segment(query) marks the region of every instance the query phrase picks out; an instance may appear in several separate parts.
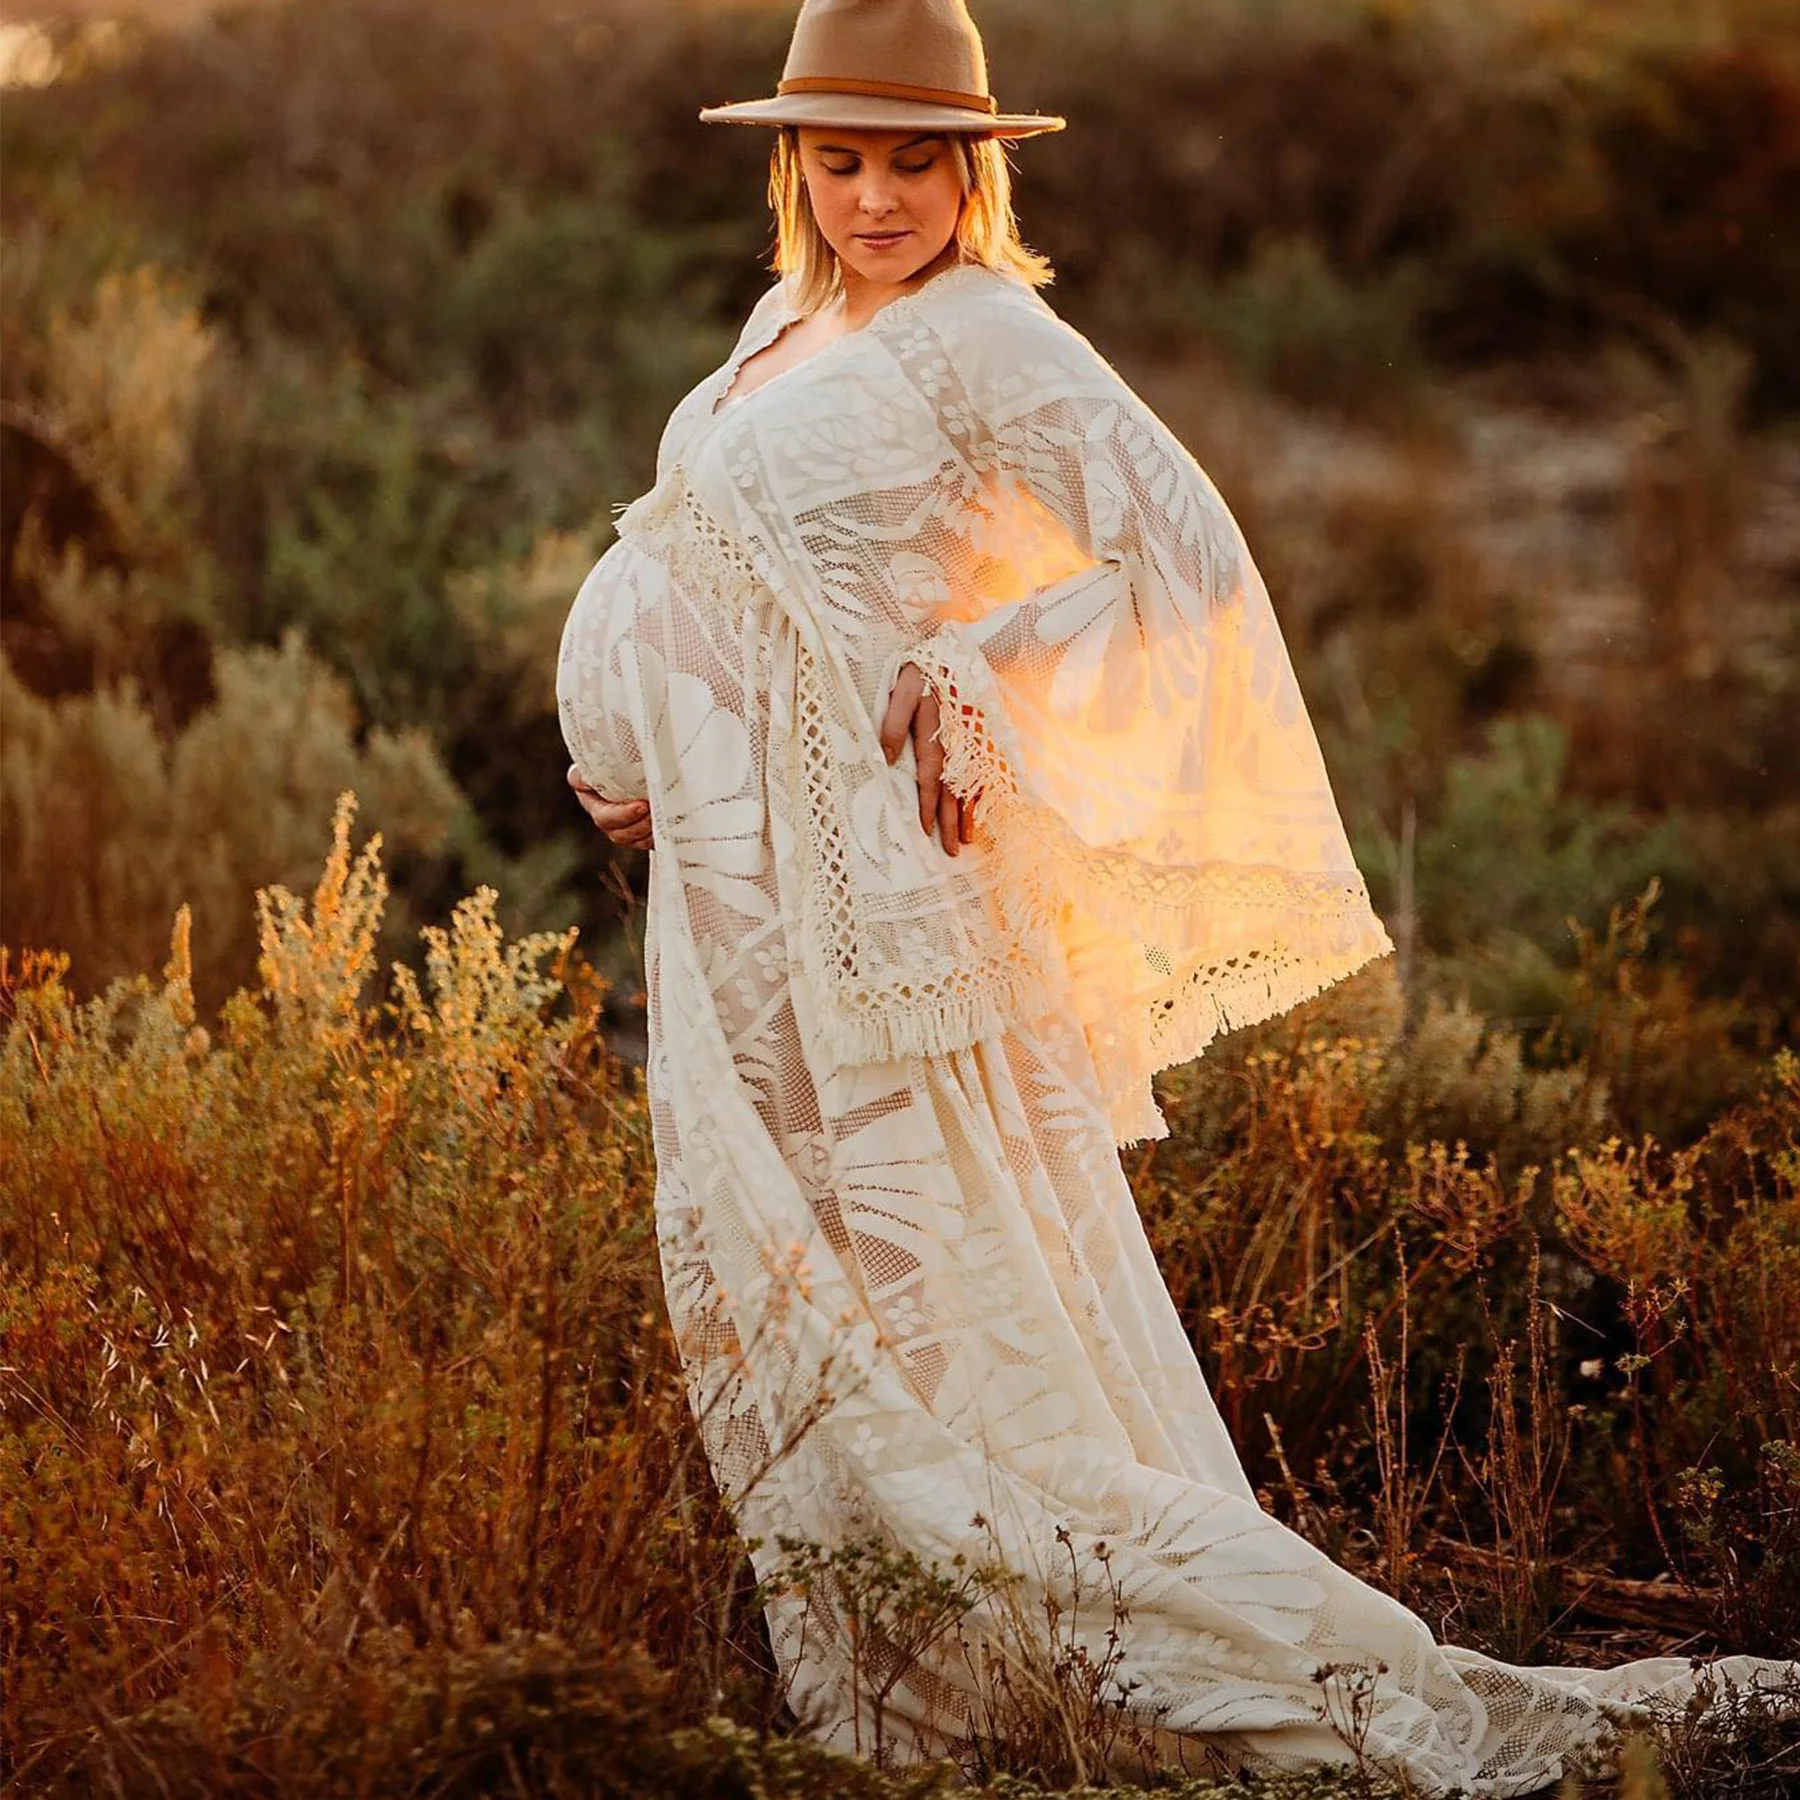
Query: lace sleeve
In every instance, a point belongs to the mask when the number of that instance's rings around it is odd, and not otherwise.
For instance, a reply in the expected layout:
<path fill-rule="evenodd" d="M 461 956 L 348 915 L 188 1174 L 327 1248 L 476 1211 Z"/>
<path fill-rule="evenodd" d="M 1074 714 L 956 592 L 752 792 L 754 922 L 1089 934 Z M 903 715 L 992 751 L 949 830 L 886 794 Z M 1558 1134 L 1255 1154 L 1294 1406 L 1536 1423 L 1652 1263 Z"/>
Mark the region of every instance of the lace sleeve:
<path fill-rule="evenodd" d="M 1188 785 L 1217 744 L 1222 717 L 1206 718 L 1209 682 L 1217 704 L 1223 666 L 1241 647 L 1246 610 L 1259 659 L 1255 680 L 1285 686 L 1284 724 L 1303 710 L 1266 595 L 1235 521 L 1208 476 L 1171 431 L 1079 334 L 1056 320 L 1048 332 L 1034 322 L 1023 332 L 1017 368 L 981 364 L 956 388 L 958 402 L 979 411 L 986 478 L 1001 494 L 1049 516 L 1086 565 L 969 619 L 945 619 L 918 649 L 916 660 L 977 741 L 966 744 L 953 772 L 980 785 L 1017 774 L 998 765 L 1011 738 L 1080 745 L 1078 768 L 1060 756 L 1034 758 L 1045 797 L 1088 842 L 1141 851 L 1157 861 L 1188 847 L 1199 857 Z"/>
<path fill-rule="evenodd" d="M 993 429 L 995 476 L 1047 510 L 1094 565 L 992 612 L 969 628 L 967 638 L 995 669 L 1043 681 L 1064 658 L 1081 655 L 1105 666 L 1103 688 L 1116 706 L 1129 710 L 1160 659 L 1187 662 L 1190 639 L 1242 591 L 1247 552 L 1226 507 L 1200 466 L 1155 414 L 1115 376 L 1099 391 L 1049 398 Z"/>
<path fill-rule="evenodd" d="M 1076 977 L 1097 1059 L 1118 1074 L 1121 1114 L 1155 1134 L 1147 1072 L 1196 1055 L 1217 1031 L 1271 1016 L 1392 947 L 1352 857 L 1320 752 L 1270 599 L 1233 516 L 1192 455 L 1086 340 L 1056 318 L 1019 306 L 978 319 L 945 342 L 946 369 L 935 381 L 948 435 L 973 446 L 1003 514 L 1009 497 L 1053 520 L 1086 565 L 984 609 L 943 618 L 910 652 L 940 698 L 947 781 L 955 792 L 984 795 L 978 815 L 1015 888 L 1039 892 L 1081 947 Z"/>

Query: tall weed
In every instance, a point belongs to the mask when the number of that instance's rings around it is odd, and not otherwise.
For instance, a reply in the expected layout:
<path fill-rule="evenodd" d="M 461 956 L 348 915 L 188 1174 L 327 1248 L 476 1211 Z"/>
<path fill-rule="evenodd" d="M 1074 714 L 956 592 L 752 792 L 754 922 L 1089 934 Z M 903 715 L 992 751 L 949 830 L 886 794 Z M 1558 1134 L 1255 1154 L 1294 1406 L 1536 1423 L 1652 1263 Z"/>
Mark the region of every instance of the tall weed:
<path fill-rule="evenodd" d="M 0 1517 L 10 1584 L 0 1614 L 0 1757 L 30 1779 L 76 1791 L 129 1766 L 177 1792 L 235 1792 L 253 1745 L 259 1792 L 377 1791 L 401 1765 L 471 1794 L 501 1766 L 539 1769 L 548 1791 L 727 1792 L 756 1768 L 770 1793 L 850 1792 L 877 1773 L 701 1720 L 720 1713 L 761 1731 L 784 1721 L 747 1561 L 711 1484 L 660 1301 L 648 1122 L 639 1078 L 605 1050 L 598 984 L 565 933 L 507 939 L 486 889 L 425 933 L 420 973 L 379 963 L 387 885 L 376 838 L 353 855 L 347 795 L 311 897 L 266 888 L 257 907 L 258 982 L 205 1013 L 183 908 L 160 980 L 133 975 L 82 1002 L 58 954 L 7 952 L 0 966 Z M 1791 1608 L 1787 1473 L 1754 1447 L 1799 1438 L 1790 1373 L 1800 1352 L 1795 1166 L 1800 1073 L 1778 1057 L 1762 1090 L 1677 1152 L 1591 1136 L 1543 1167 L 1427 1135 L 1434 1117 L 1486 1117 L 1504 1143 L 1544 1079 L 1458 1030 L 1426 1040 L 1463 1058 L 1461 1075 L 1429 1085 L 1393 998 L 1369 981 L 1226 1045 L 1166 1086 L 1174 1133 L 1132 1167 L 1159 1258 L 1253 1469 L 1329 1549 L 1435 1608 L 1442 1533 L 1489 1537 L 1496 1551 L 1459 1562 L 1458 1624 L 1557 1654 L 1554 1569 L 1572 1553 L 1658 1568 L 1684 1536 L 1722 1628 L 1755 1633 Z M 788 1576 L 823 1593 L 847 1571 L 878 1694 L 895 1647 L 946 1655 L 967 1625 L 968 1671 L 990 1705 L 962 1746 L 971 1773 L 1067 1783 L 1172 1754 L 1113 1681 L 1125 1628 L 1094 1633 L 1094 1609 L 1009 1613 L 1006 1584 L 797 1543 Z M 1693 1766 L 1731 1767 L 1722 1735 L 1687 1736 Z M 1355 1737 L 1355 1683 L 1321 1698 Z M 1346 1006 L 1383 1032 L 1358 1040 L 1331 1024 Z M 1612 1308 L 1627 1337 L 1596 1360 Z"/>

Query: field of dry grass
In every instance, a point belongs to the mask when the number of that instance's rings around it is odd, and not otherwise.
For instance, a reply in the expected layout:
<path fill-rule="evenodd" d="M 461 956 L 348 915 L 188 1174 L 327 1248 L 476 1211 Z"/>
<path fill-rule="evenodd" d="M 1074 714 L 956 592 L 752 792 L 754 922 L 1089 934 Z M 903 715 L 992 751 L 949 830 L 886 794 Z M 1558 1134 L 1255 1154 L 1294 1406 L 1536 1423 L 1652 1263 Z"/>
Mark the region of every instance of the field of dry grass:
<path fill-rule="evenodd" d="M 369 998 L 386 884 L 376 840 L 354 855 L 346 803 L 329 863 L 309 898 L 270 890 L 259 905 L 260 978 L 209 1023 L 195 1009 L 186 913 L 163 971 L 77 1004 L 62 959 L 37 953 L 2 968 L 0 1247 L 8 1274 L 0 1304 L 0 1536 L 8 1579 L 0 1616 L 0 1767 L 57 1792 L 483 1793 L 515 1767 L 524 1793 L 723 1793 L 766 1757 L 771 1794 L 936 1792 L 845 1772 L 786 1740 L 747 1565 L 705 1477 L 659 1303 L 642 1082 L 607 1051 L 594 980 L 567 936 L 506 940 L 486 890 L 425 936 L 424 975 Z M 1522 1661 L 1789 1644 L 1800 1579 L 1800 1062 L 1779 1054 L 1754 1095 L 1681 1150 L 1603 1135 L 1609 1034 L 1565 1068 L 1526 1069 L 1515 1038 L 1464 1012 L 1433 1012 L 1407 1033 L 1391 978 L 1371 973 L 1167 1083 L 1175 1137 L 1138 1156 L 1133 1179 L 1164 1269 L 1270 1507 L 1429 1616 L 1443 1634 Z M 977 1771 L 1057 1786 L 1099 1774 L 1130 1732 L 1055 1645 L 1039 1646 L 1054 1676 Z M 1679 1796 L 1776 1796 L 1799 1764 L 1800 1733 L 1749 1719 L 1750 1749 L 1695 1742 L 1700 1726 L 1671 1716 L 1664 1737 L 1693 1766 Z M 1587 978 L 1639 1041 L 1665 1034 L 1626 933 L 1591 950 Z M 870 1627 L 900 1633 L 920 1604 L 918 1572 L 875 1572 Z"/>

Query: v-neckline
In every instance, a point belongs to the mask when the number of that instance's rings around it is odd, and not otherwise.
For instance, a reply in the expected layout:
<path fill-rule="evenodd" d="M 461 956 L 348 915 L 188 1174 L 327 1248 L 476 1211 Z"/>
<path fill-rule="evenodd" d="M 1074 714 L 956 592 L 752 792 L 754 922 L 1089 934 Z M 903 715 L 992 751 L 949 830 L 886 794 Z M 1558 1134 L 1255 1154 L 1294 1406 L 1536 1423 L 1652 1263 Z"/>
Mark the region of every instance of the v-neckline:
<path fill-rule="evenodd" d="M 845 344 L 860 340 L 881 320 L 908 313 L 938 285 L 969 272 L 998 273 L 979 263 L 956 263 L 922 285 L 882 305 L 862 326 L 842 333 L 790 366 L 783 368 L 744 393 L 732 397 L 731 390 L 744 366 L 764 350 L 773 346 L 788 329 L 810 315 L 795 313 L 784 281 L 780 290 L 773 328 L 757 342 L 744 346 L 725 363 L 709 414 L 710 420 L 720 420 L 789 376 L 800 373 Z"/>
<path fill-rule="evenodd" d="M 746 365 L 756 357 L 774 346 L 793 327 L 804 322 L 806 315 L 793 314 L 784 285 L 775 329 L 763 341 L 734 358 L 728 365 L 723 388 L 714 398 L 712 417 L 720 418 L 767 387 L 805 367 L 844 338 L 854 336 L 865 327 L 839 334 L 796 362 L 776 371 L 740 395 L 730 392 Z"/>

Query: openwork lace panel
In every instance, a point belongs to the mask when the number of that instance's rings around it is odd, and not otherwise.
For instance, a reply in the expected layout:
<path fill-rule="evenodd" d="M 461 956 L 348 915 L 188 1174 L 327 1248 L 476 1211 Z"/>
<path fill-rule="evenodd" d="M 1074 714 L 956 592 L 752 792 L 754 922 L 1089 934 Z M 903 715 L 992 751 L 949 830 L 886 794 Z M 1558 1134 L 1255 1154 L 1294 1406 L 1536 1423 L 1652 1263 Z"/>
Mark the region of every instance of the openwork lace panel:
<path fill-rule="evenodd" d="M 1430 1793 L 1527 1794 L 1594 1751 L 1653 1694 L 1692 1691 L 1687 1661 L 1662 1658 L 1607 1672 L 1515 1667 L 1433 1641 L 1424 1623 L 1259 1510 L 1146 1241 L 1114 1146 L 1164 1131 L 1147 1078 L 1231 1026 L 1272 1015 L 1391 948 L 1355 869 L 1269 601 L 1231 516 L 1193 460 L 1087 343 L 1008 277 L 959 268 L 877 314 L 874 323 L 721 407 L 738 367 L 793 318 L 779 287 L 758 304 L 731 358 L 678 406 L 662 439 L 656 486 L 630 507 L 570 613 L 556 680 L 570 756 L 608 796 L 649 795 L 656 835 L 646 927 L 658 1229 L 668 1301 L 709 1460 L 767 1576 L 778 1531 L 833 1544 L 872 1532 L 931 1561 L 1000 1559 L 1025 1578 L 1025 1612 L 1051 1598 L 1098 1657 L 1114 1611 L 1095 1576 L 1102 1543 L 1129 1612 L 1121 1672 L 1146 1720 L 1235 1764 L 1280 1769 L 1345 1758 L 1314 1675 L 1326 1664 L 1369 1673 L 1365 1753 Z M 942 696 L 952 785 L 981 793 L 979 838 L 953 860 L 919 830 L 911 752 L 887 766 L 875 730 L 900 662 L 916 661 Z M 771 1603 L 770 1631 L 796 1710 L 839 1747 L 873 1748 L 871 1701 L 829 1604 Z M 900 1757 L 940 1754 L 976 1723 L 970 1660 L 943 1645 L 898 1678 L 884 1717 Z M 1779 1667 L 1733 1657 L 1720 1670 L 1750 1680 Z"/>
<path fill-rule="evenodd" d="M 847 1061 L 967 1046 L 1048 993 L 1058 938 L 1122 1141 L 1163 1132 L 1147 1083 L 1152 1070 L 1197 1055 L 1220 1029 L 1270 1016 L 1392 948 L 1355 867 L 1273 610 L 1231 515 L 1191 457 L 1095 351 L 1023 286 L 983 270 L 959 269 L 877 316 L 875 324 L 718 411 L 707 383 L 672 423 L 657 486 L 619 519 L 621 539 L 732 617 L 766 591 L 788 627 L 770 778 L 804 814 L 797 885 L 806 932 L 802 968 L 826 1042 Z M 886 682 L 907 658 L 923 667 L 945 699 L 952 785 L 985 794 L 983 853 L 951 862 L 914 827 L 910 764 L 889 770 L 874 739 Z M 760 347 L 787 319 L 776 289 L 745 348 Z"/>

